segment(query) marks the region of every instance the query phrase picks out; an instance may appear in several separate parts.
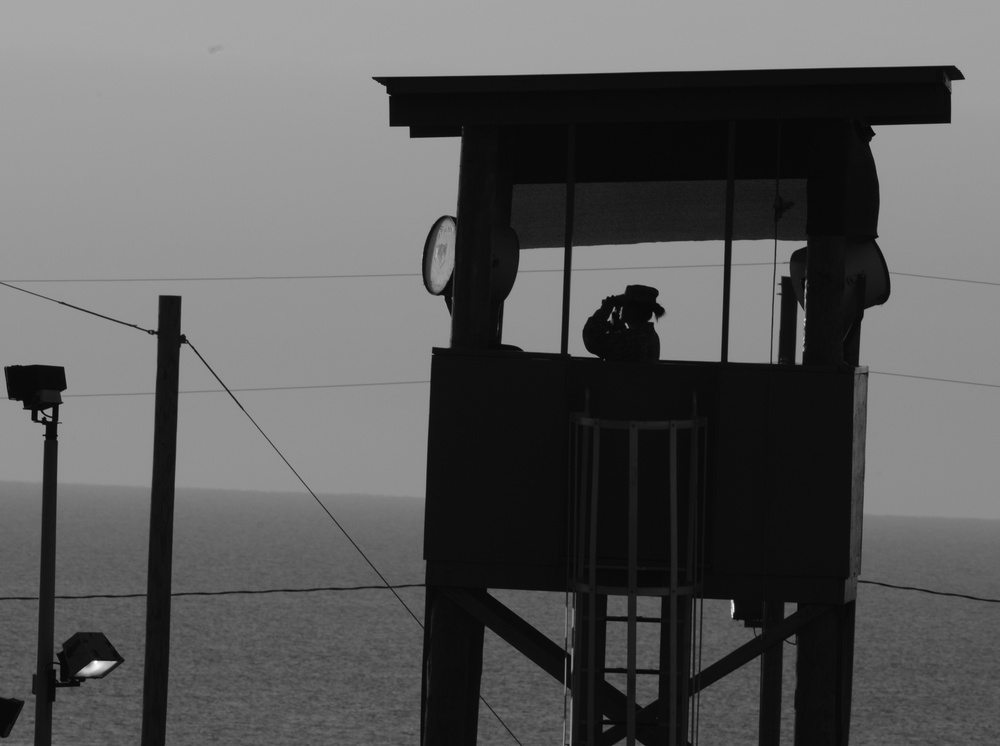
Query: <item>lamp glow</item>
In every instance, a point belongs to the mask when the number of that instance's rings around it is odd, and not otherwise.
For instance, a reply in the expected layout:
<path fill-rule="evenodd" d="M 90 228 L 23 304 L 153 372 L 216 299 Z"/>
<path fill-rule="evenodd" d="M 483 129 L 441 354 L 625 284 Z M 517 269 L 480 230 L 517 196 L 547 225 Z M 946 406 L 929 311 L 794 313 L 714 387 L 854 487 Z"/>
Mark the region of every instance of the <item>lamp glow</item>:
<path fill-rule="evenodd" d="M 80 669 L 74 676 L 77 678 L 100 678 L 107 674 L 112 669 L 118 665 L 119 661 L 94 661 Z"/>

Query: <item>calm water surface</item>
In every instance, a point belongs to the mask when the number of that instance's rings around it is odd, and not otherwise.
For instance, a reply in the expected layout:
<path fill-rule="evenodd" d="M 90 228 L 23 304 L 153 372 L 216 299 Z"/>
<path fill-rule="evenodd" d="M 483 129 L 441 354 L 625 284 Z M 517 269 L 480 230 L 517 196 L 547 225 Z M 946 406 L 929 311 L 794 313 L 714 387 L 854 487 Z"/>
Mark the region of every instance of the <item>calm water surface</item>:
<path fill-rule="evenodd" d="M 179 597 L 173 599 L 168 743 L 287 746 L 303 744 L 418 744 L 422 629 L 385 589 L 335 592 Z M 859 590 L 852 744 L 1000 744 L 1000 606 L 864 585 Z M 176 501 L 174 592 L 371 585 L 380 581 L 309 495 L 183 491 Z M 59 600 L 56 609 L 56 642 L 78 631 L 103 630 L 127 660 L 108 678 L 57 692 L 54 744 L 136 744 L 140 741 L 145 601 L 140 599 Z M 1000 598 L 1000 521 L 866 517 L 863 578 Z M 58 594 L 145 593 L 149 494 L 138 488 L 60 487 Z M 563 688 L 488 633 L 485 654 L 482 694 L 523 744 L 560 744 L 563 720 Z M 422 500 L 351 496 L 323 498 L 326 505 L 393 584 L 422 583 Z M 3 519 L 0 530 L 0 597 L 37 594 L 39 491 L 34 485 L 0 484 Z M 8 744 L 33 743 L 33 700 L 31 693 L 38 605 L 34 601 L 0 600 L 0 695 L 27 701 Z M 755 662 L 705 691 L 700 704 L 700 744 L 755 744 L 759 668 Z M 706 603 L 702 654 L 705 666 L 752 637 L 753 631 L 729 621 L 727 603 Z M 497 593 L 507 603 L 562 645 L 565 616 L 564 597 L 555 594 Z M 786 644 L 783 743 L 792 743 L 794 648 Z M 485 706 L 480 717 L 480 744 L 515 743 Z M 423 589 L 400 589 L 401 599 L 423 619 Z"/>

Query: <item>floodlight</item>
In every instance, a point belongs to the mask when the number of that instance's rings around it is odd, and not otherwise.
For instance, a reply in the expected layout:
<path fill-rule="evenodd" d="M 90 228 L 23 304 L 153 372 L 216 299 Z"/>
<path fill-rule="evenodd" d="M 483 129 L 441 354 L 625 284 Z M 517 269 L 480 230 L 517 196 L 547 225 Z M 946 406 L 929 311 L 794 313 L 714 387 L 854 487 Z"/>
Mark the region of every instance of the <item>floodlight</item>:
<path fill-rule="evenodd" d="M 102 632 L 77 632 L 63 644 L 63 649 L 57 656 L 60 666 L 60 680 L 67 681 L 96 678 L 102 678 L 121 664 L 124 660 Z"/>
<path fill-rule="evenodd" d="M 884 304 L 890 295 L 890 281 L 888 268 L 884 257 L 875 239 L 862 241 L 849 241 L 846 246 L 845 259 L 845 280 L 849 283 L 855 282 L 862 275 L 865 279 L 862 307 L 866 309 L 876 305 Z M 806 264 L 807 248 L 803 247 L 793 252 L 789 261 L 789 268 L 795 294 L 800 306 L 804 307 L 804 290 L 806 279 Z"/>
<path fill-rule="evenodd" d="M 4 738 L 8 737 L 17 719 L 24 704 L 24 701 L 13 698 L 0 698 L 0 738 Z"/>
<path fill-rule="evenodd" d="M 761 627 L 763 624 L 763 602 L 755 600 L 731 600 L 731 616 L 734 621 L 742 621 L 745 627 Z"/>
<path fill-rule="evenodd" d="M 23 408 L 35 411 L 47 409 L 62 403 L 61 394 L 67 387 L 64 368 L 59 366 L 37 365 L 19 366 L 5 366 L 5 375 L 9 400 L 23 401 Z"/>

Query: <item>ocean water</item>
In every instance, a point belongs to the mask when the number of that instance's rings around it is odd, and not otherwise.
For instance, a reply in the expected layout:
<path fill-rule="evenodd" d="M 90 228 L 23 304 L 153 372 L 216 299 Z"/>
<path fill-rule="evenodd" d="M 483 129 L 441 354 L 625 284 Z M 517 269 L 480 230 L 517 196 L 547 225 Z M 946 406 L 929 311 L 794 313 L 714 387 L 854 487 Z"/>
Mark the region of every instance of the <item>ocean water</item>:
<path fill-rule="evenodd" d="M 418 744 L 422 629 L 393 595 L 384 589 L 173 598 L 168 744 Z M 864 585 L 859 590 L 851 743 L 856 744 L 1000 744 L 1000 605 Z M 309 495 L 184 491 L 178 493 L 175 514 L 173 591 L 180 592 L 379 585 L 380 580 Z M 146 601 L 142 597 L 56 601 L 56 644 L 77 631 L 102 630 L 127 661 L 105 679 L 58 691 L 54 711 L 54 744 L 138 744 L 140 739 Z M 862 578 L 1000 599 L 1000 521 L 866 516 Z M 149 492 L 140 489 L 60 486 L 57 591 L 58 595 L 145 593 Z M 496 637 L 487 632 L 482 694 L 521 744 L 560 744 L 563 736 L 563 686 L 529 664 Z M 423 582 L 421 499 L 342 495 L 322 500 L 389 581 L 397 586 Z M 0 483 L 0 598 L 37 595 L 41 490 L 35 485 Z M 30 692 L 37 632 L 37 602 L 0 599 L 0 696 L 25 699 L 25 706 L 7 744 L 32 744 L 34 701 Z M 759 666 L 754 662 L 704 691 L 699 703 L 699 744 L 756 744 Z M 752 637 L 755 632 L 729 620 L 726 602 L 705 602 L 701 655 L 705 666 Z M 559 594 L 507 592 L 496 595 L 561 645 L 565 624 L 565 599 Z M 793 742 L 794 646 L 786 644 L 783 743 Z M 505 728 L 483 705 L 479 731 L 481 744 L 515 744 Z M 402 588 L 398 596 L 423 620 L 423 588 Z"/>

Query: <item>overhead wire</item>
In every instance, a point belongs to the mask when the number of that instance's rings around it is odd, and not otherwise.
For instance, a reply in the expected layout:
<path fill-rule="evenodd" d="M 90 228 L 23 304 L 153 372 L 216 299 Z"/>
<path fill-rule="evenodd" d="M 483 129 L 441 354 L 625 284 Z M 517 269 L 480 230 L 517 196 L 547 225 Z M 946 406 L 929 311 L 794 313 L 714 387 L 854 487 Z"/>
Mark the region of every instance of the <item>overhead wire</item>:
<path fill-rule="evenodd" d="M 142 331 L 150 335 L 157 335 L 156 331 L 103 314 L 47 296 L 17 286 L 6 282 L 0 281 L 0 285 L 67 307 L 93 316 Z"/>
<path fill-rule="evenodd" d="M 409 278 L 422 276 L 420 272 L 344 273 L 324 274 L 221 276 L 90 278 L 31 278 L 0 280 L 0 284 L 27 292 L 18 284 L 122 283 L 216 282 L 333 280 L 350 279 Z M 722 268 L 723 263 L 710 263 L 599 267 L 573 267 L 572 272 L 642 271 Z M 992 286 L 1000 286 L 1000 282 L 927 274 L 890 271 L 891 276 L 906 277 Z M 559 268 L 520 268 L 518 274 L 548 273 L 561 273 L 564 269 Z M 732 267 L 774 266 L 774 261 L 757 261 L 753 262 L 732 262 Z M 787 265 L 788 261 L 781 261 L 778 265 Z"/>
<path fill-rule="evenodd" d="M 411 583 L 409 584 L 397 584 L 390 587 L 378 585 L 331 586 L 299 588 L 238 589 L 234 590 L 208 591 L 185 591 L 171 592 L 170 596 L 175 598 L 188 597 L 206 597 L 240 595 L 303 594 L 308 594 L 326 592 L 349 592 L 375 590 L 384 590 L 422 588 L 426 585 L 422 583 Z M 146 598 L 147 592 L 113 594 L 109 593 L 60 595 L 54 596 L 58 600 L 133 599 Z M 37 601 L 39 596 L 9 596 L 0 597 L 0 601 Z"/>
<path fill-rule="evenodd" d="M 416 380 L 394 381 L 360 382 L 346 383 L 284 386 L 232 388 L 231 392 L 256 392 L 302 390 L 391 386 L 425 384 L 431 383 L 429 379 L 414 379 Z M 114 397 L 137 396 L 153 396 L 156 392 L 116 392 L 102 393 L 62 394 L 63 398 Z M 224 389 L 179 390 L 179 394 L 210 394 L 227 393 Z"/>
<path fill-rule="evenodd" d="M 332 592 L 355 592 L 375 590 L 397 590 L 422 588 L 427 586 L 423 583 L 407 583 L 389 586 L 378 585 L 329 586 L 298 588 L 243 589 L 212 591 L 179 591 L 170 593 L 171 597 L 205 597 L 243 595 L 300 594 Z M 891 589 L 937 596 L 967 600 L 980 603 L 1000 604 L 1000 598 L 931 589 L 918 586 L 897 584 L 874 580 L 859 579 L 858 583 Z M 134 599 L 146 597 L 147 593 L 103 593 L 101 594 L 79 594 L 54 596 L 58 600 Z M 37 601 L 39 596 L 0 596 L 0 602 L 23 601 Z"/>
<path fill-rule="evenodd" d="M 983 603 L 1000 604 L 1000 598 L 992 598 L 961 593 L 954 592 L 940 591 L 914 586 L 893 584 L 879 581 L 859 579 L 858 583 L 878 586 L 892 589 L 909 591 L 938 596 L 959 598 Z"/>
<path fill-rule="evenodd" d="M 422 276 L 420 272 L 387 272 L 385 273 L 351 273 L 295 275 L 223 276 L 180 277 L 84 278 L 54 278 L 50 279 L 38 278 L 5 280 L 1 284 L 88 283 L 154 283 L 177 282 L 225 282 L 248 281 L 281 281 L 359 279 L 414 277 Z M 697 264 L 602 267 L 573 267 L 574 272 L 680 269 L 699 269 L 721 267 L 717 262 Z M 518 273 L 562 273 L 564 268 L 521 268 Z M 731 266 L 770 266 L 770 262 L 739 262 Z"/>
<path fill-rule="evenodd" d="M 183 341 L 191 350 L 244 414 L 251 423 L 315 501 L 332 521 L 358 553 L 409 614 L 422 628 L 423 624 L 417 616 L 395 591 L 390 583 L 344 527 L 322 501 L 288 459 L 245 408 L 233 391 L 227 386 L 186 335 Z"/>

